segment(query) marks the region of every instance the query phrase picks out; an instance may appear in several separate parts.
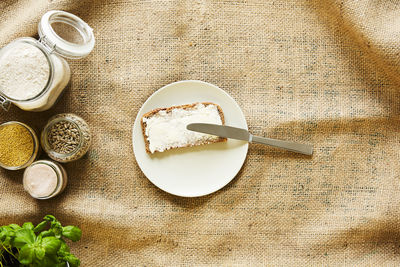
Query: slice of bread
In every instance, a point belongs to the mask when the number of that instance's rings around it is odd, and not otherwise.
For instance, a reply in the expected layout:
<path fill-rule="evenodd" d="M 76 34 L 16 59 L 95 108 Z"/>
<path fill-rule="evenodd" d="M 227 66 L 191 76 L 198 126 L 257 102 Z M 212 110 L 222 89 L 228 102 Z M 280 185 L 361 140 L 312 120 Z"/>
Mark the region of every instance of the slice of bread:
<path fill-rule="evenodd" d="M 224 142 L 228 139 L 220 137 L 186 130 L 186 126 L 191 123 L 210 123 L 224 125 L 225 121 L 223 111 L 219 105 L 209 102 L 196 103 L 155 109 L 143 115 L 141 121 L 142 130 L 145 143 L 146 152 L 152 154 L 156 152 L 161 152 L 175 148 L 190 147 L 220 142 Z"/>

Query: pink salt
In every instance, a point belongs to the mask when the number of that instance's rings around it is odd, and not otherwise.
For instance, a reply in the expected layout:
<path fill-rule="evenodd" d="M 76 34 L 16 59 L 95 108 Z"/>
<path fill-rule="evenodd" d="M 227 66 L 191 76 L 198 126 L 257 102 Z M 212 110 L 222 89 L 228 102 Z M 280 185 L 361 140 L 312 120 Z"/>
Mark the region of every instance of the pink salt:
<path fill-rule="evenodd" d="M 52 194 L 55 190 L 57 186 L 57 174 L 53 168 L 45 164 L 35 164 L 27 169 L 25 175 L 24 184 L 26 189 L 32 196 L 37 197 L 46 197 Z"/>

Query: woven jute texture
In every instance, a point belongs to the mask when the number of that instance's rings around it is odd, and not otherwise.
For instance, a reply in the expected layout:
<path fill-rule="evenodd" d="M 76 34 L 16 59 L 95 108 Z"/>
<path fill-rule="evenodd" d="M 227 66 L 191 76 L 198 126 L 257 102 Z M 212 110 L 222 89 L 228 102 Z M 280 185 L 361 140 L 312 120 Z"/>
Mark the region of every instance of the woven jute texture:
<path fill-rule="evenodd" d="M 398 265 L 400 260 L 400 27 L 400 1 L 318 1 L 314 0 L 242 1 L 105 1 L 41 1 L 37 0 L 9 1 L 0 1 L 0 46 L 5 45 L 17 37 L 36 36 L 39 19 L 47 10 L 60 9 L 79 15 L 94 29 L 96 40 L 95 49 L 87 58 L 69 61 L 72 72 L 71 82 L 57 105 L 49 111 L 38 113 L 22 111 L 15 106 L 8 112 L 0 112 L 0 122 L 15 120 L 27 123 L 40 131 L 48 118 L 57 113 L 72 112 L 84 117 L 93 131 L 93 143 L 89 152 L 83 159 L 65 165 L 69 175 L 69 182 L 64 194 L 48 201 L 36 201 L 23 191 L 21 171 L 0 171 L 0 224 L 39 222 L 44 215 L 53 214 L 65 224 L 79 225 L 83 231 L 82 241 L 71 244 L 72 250 L 82 261 L 82 266 L 208 266 L 323 265 L 382 266 Z M 252 133 L 269 137 L 315 144 L 315 154 L 312 158 L 260 145 L 250 145 L 248 156 L 242 169 L 230 184 L 216 193 L 201 198 L 180 198 L 165 193 L 150 183 L 139 168 L 132 150 L 132 127 L 135 117 L 145 100 L 159 88 L 171 82 L 189 79 L 203 80 L 215 84 L 227 92 L 240 104 Z"/>

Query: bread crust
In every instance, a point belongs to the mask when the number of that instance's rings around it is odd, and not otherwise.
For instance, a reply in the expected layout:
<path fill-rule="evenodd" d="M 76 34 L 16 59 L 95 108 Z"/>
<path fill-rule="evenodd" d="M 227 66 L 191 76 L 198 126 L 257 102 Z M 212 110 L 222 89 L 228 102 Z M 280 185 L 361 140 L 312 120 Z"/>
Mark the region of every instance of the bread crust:
<path fill-rule="evenodd" d="M 164 110 L 168 113 L 172 112 L 172 110 L 177 109 L 181 109 L 188 110 L 193 109 L 196 105 L 201 104 L 205 106 L 211 105 L 216 106 L 221 119 L 222 125 L 224 125 L 225 121 L 224 114 L 221 107 L 217 104 L 210 102 L 196 102 L 196 103 L 181 105 L 173 106 L 165 108 L 158 108 L 150 111 L 144 114 L 141 118 L 141 122 L 142 132 L 145 144 L 145 148 L 147 153 L 152 154 L 149 147 L 150 145 L 149 141 L 147 139 L 148 136 L 146 135 L 145 130 L 147 126 L 143 119 L 146 118 L 150 118 L 156 114 L 160 111 Z M 221 142 L 226 142 L 228 138 L 218 137 L 219 138 L 212 141 L 203 141 L 191 144 L 187 144 L 186 146 L 172 147 L 166 149 L 165 151 L 172 149 L 180 148 L 197 146 Z M 154 153 L 157 152 L 161 152 L 159 151 L 155 151 Z"/>

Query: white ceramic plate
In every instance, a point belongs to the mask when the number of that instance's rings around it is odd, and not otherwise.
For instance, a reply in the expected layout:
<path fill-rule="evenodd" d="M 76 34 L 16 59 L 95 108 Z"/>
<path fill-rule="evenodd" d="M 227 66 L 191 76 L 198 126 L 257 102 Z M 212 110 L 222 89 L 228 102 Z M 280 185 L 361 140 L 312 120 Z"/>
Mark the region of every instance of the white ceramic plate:
<path fill-rule="evenodd" d="M 138 165 L 149 180 L 155 185 L 166 192 L 183 197 L 196 197 L 213 193 L 228 184 L 236 175 L 242 167 L 248 151 L 248 143 L 230 139 L 225 143 L 220 143 L 189 148 L 175 149 L 150 155 L 145 150 L 145 145 L 140 120 L 145 113 L 156 108 L 200 102 L 212 102 L 220 105 L 224 113 L 226 125 L 239 127 L 247 129 L 247 124 L 244 116 L 240 108 L 233 98 L 224 91 L 216 86 L 202 81 L 188 80 L 173 83 L 165 86 L 154 93 L 142 106 L 136 118 L 133 128 L 133 149 Z"/>

